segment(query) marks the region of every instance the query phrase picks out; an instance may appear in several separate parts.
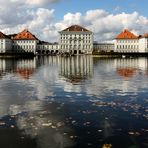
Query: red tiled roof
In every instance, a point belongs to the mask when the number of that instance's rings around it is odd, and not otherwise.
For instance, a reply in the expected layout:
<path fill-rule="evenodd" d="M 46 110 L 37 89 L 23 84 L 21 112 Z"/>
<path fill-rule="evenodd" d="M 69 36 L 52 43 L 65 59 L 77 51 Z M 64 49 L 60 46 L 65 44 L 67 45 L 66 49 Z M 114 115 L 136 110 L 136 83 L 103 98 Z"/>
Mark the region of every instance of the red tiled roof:
<path fill-rule="evenodd" d="M 0 33 L 0 39 L 9 39 L 9 37 L 1 32 Z"/>
<path fill-rule="evenodd" d="M 16 36 L 13 37 L 14 40 L 38 40 L 35 35 L 34 35 L 26 29 L 24 30 L 16 35 Z"/>
<path fill-rule="evenodd" d="M 85 31 L 83 32 L 88 31 L 90 31 L 85 28 L 81 26 L 77 25 L 73 25 L 63 30 L 64 31 Z"/>
<path fill-rule="evenodd" d="M 125 29 L 125 30 L 118 35 L 117 35 L 116 39 L 137 39 L 139 37 L 137 36 L 131 32 L 127 29 Z"/>

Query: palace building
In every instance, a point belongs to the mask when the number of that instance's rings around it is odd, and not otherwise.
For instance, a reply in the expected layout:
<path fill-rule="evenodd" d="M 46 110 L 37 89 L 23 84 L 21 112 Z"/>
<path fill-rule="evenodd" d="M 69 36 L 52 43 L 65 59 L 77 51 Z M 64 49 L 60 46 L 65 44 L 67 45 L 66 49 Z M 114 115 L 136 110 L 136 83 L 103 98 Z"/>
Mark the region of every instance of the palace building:
<path fill-rule="evenodd" d="M 146 34 L 145 34 L 142 36 L 140 36 L 139 41 L 139 46 L 140 52 L 148 53 L 148 33 Z"/>
<path fill-rule="evenodd" d="M 94 42 L 93 47 L 94 50 L 100 52 L 113 52 L 114 50 L 114 43 L 105 43 L 107 42 L 103 43 L 100 43 Z"/>
<path fill-rule="evenodd" d="M 13 49 L 19 52 L 31 52 L 35 54 L 36 53 L 37 45 L 37 44 L 39 41 L 36 37 L 35 35 L 34 35 L 26 29 L 24 30 L 16 35 L 16 36 L 13 37 Z"/>
<path fill-rule="evenodd" d="M 114 43 L 98 43 L 93 41 L 93 32 L 92 32 L 81 26 L 77 25 L 73 25 L 59 32 L 59 42 L 51 43 L 43 41 L 40 41 L 36 36 L 26 29 L 19 33 L 18 34 L 6 35 L 4 33 L 0 32 L 0 53 L 13 52 L 15 53 L 20 52 L 39 54 L 45 55 L 46 54 L 51 54 L 53 55 L 67 53 L 71 55 L 86 54 L 92 54 L 92 51 L 112 52 L 125 53 L 148 53 L 148 34 L 140 35 L 136 35 L 128 30 L 129 29 L 124 29 L 121 33 L 116 36 L 115 41 Z"/>
<path fill-rule="evenodd" d="M 46 55 L 50 54 L 48 55 L 53 54 L 51 55 L 56 54 L 59 52 L 59 44 L 55 42 L 56 43 L 50 43 L 42 41 L 38 41 L 40 42 L 37 44 L 37 53 L 41 55 Z"/>
<path fill-rule="evenodd" d="M 126 29 L 124 30 L 118 35 L 117 36 L 115 39 L 115 52 L 119 52 L 124 53 L 124 52 L 128 53 L 132 52 L 136 53 L 134 52 L 139 52 L 139 37 L 128 30 Z"/>
<path fill-rule="evenodd" d="M 59 40 L 60 38 L 59 42 L 60 50 L 61 53 L 66 52 L 73 54 L 80 54 L 84 53 L 87 54 L 91 54 L 93 50 L 93 33 L 85 28 L 82 27 L 78 25 L 73 25 L 59 32 L 60 35 Z"/>
<path fill-rule="evenodd" d="M 12 49 L 12 40 L 6 35 L 1 32 L 0 33 L 0 53 L 6 53 L 4 52 L 8 51 Z"/>

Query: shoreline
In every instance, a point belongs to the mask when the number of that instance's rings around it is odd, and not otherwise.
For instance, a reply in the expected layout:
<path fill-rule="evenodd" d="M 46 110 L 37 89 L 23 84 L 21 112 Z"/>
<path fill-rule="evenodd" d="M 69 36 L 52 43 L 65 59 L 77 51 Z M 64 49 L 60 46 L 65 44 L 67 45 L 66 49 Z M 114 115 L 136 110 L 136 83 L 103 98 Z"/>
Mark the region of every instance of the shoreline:
<path fill-rule="evenodd" d="M 31 58 L 35 57 L 35 54 L 33 53 L 0 53 L 0 58 Z"/>
<path fill-rule="evenodd" d="M 95 57 L 104 57 L 108 58 L 109 57 L 110 58 L 112 57 L 115 58 L 113 57 L 118 58 L 133 57 L 148 57 L 148 53 L 126 53 L 112 52 L 99 52 L 101 53 L 98 52 L 96 53 L 91 54 Z"/>
<path fill-rule="evenodd" d="M 126 53 L 110 52 L 102 52 L 98 53 L 100 52 L 96 52 L 88 55 L 92 55 L 93 57 L 106 58 L 119 58 L 134 57 L 148 57 L 148 53 Z M 0 58 L 32 58 L 38 56 L 62 56 L 60 55 L 51 55 L 47 54 L 41 55 L 43 54 L 39 55 L 41 54 L 27 53 L 0 53 Z M 88 54 L 82 54 L 78 55 L 73 55 L 75 56 L 79 56 L 86 55 Z M 66 56 L 69 57 L 71 56 Z"/>

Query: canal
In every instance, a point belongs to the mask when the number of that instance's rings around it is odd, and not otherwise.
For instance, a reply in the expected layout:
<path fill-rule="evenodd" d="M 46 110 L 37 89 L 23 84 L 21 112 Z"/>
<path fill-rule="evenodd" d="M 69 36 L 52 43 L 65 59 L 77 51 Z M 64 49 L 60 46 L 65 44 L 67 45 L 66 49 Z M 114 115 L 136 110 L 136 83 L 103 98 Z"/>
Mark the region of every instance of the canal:
<path fill-rule="evenodd" d="M 75 56 L 69 57 L 51 56 L 43 57 L 36 57 L 32 59 L 0 59 L 0 147 L 3 148 L 102 148 L 104 144 L 108 144 L 112 145 L 112 148 L 148 148 L 148 58 L 100 58 L 89 56 Z"/>

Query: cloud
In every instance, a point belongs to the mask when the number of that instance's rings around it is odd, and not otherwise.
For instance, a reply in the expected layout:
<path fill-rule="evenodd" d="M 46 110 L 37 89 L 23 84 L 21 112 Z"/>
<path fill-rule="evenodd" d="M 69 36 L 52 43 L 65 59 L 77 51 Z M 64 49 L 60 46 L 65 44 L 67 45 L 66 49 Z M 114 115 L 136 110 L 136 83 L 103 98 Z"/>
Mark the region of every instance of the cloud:
<path fill-rule="evenodd" d="M 17 33 L 21 31 L 25 28 L 29 29 L 32 33 L 34 33 L 37 37 L 42 39 L 43 40 L 56 40 L 58 33 L 55 28 L 53 23 L 54 15 L 54 9 L 48 9 L 47 6 L 52 3 L 54 2 L 58 2 L 60 0 L 26 0 L 28 1 L 24 0 L 5 0 L 0 1 L 0 30 L 6 34 Z M 51 35 L 52 33 L 52 37 Z"/>
<path fill-rule="evenodd" d="M 18 0 L 6 0 L 2 2 L 5 3 L 12 3 L 10 4 L 16 3 L 14 4 L 18 3 L 16 4 L 21 3 L 29 5 L 38 6 L 43 6 L 48 5 L 52 3 L 58 2 L 60 0 L 20 0 L 22 1 Z"/>
<path fill-rule="evenodd" d="M 132 31 L 138 34 L 142 34 L 147 32 L 148 28 L 148 18 L 145 17 L 140 15 L 138 12 L 128 13 L 111 14 L 105 11 L 106 10 L 97 9 L 95 10 L 91 10 L 87 11 L 83 16 L 81 13 L 77 13 L 73 14 L 72 13 L 68 13 L 64 15 L 63 20 L 55 24 L 58 29 L 64 29 L 64 27 L 68 27 L 70 25 L 77 23 L 89 29 L 94 32 L 95 40 L 100 41 L 113 40 L 117 34 L 123 30 L 125 28 L 127 28 Z"/>
<path fill-rule="evenodd" d="M 138 12 L 128 13 L 122 12 L 124 13 L 113 14 L 106 11 L 102 9 L 89 10 L 84 13 L 79 12 L 73 13 L 66 13 L 61 20 L 55 21 L 56 16 L 54 14 L 56 10 L 52 9 L 48 9 L 49 4 L 54 2 L 58 2 L 60 0 L 4 0 L 0 1 L 0 30 L 7 34 L 12 33 L 16 33 L 21 31 L 25 28 L 27 28 L 39 38 L 42 40 L 50 41 L 50 42 L 54 41 L 58 41 L 58 32 L 73 24 L 77 24 L 81 25 L 94 32 L 94 37 L 96 41 L 100 41 L 113 40 L 118 33 L 125 28 L 127 28 L 134 32 L 138 34 L 142 34 L 147 32 L 148 28 L 148 18 L 139 14 Z"/>
<path fill-rule="evenodd" d="M 45 6 L 51 3 L 54 3 L 60 0 L 26 0 L 26 3 L 30 5 L 36 5 L 41 6 Z"/>

